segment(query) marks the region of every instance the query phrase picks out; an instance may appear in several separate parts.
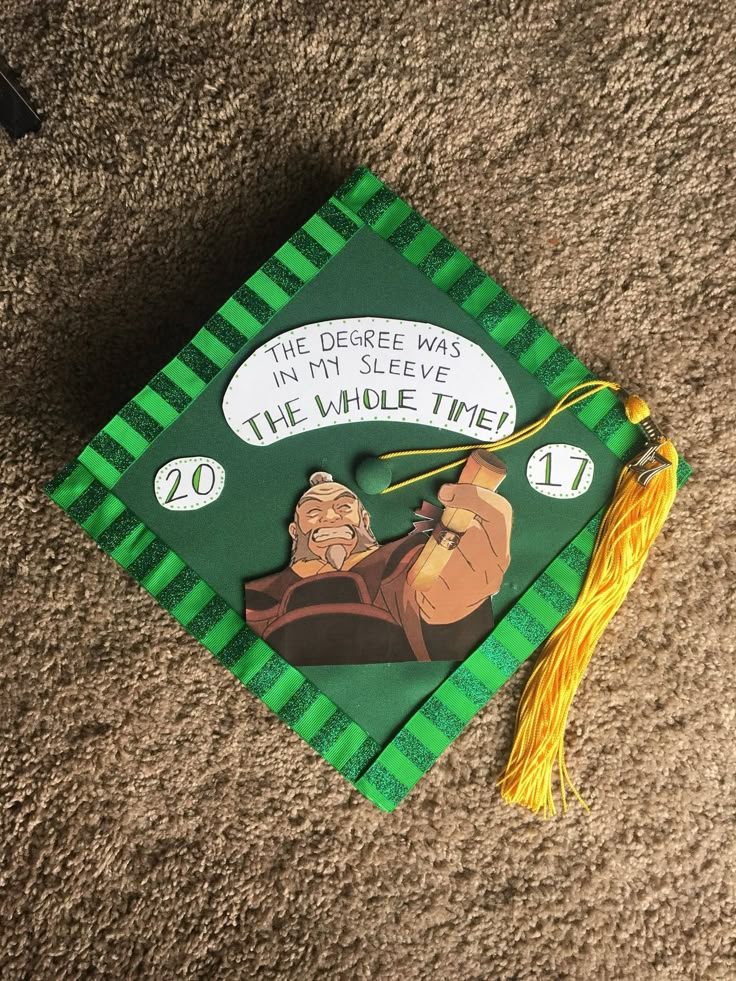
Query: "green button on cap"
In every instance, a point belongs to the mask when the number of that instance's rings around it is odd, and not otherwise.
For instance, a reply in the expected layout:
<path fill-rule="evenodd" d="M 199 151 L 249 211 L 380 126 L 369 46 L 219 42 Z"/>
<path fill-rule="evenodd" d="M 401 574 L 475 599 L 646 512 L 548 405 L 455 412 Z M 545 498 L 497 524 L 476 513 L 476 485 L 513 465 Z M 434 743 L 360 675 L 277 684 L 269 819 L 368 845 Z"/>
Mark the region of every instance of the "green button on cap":
<path fill-rule="evenodd" d="M 355 471 L 355 481 L 360 489 L 365 493 L 371 495 L 379 494 L 391 485 L 392 477 L 392 471 L 389 462 L 375 457 L 367 457 L 360 461 Z"/>

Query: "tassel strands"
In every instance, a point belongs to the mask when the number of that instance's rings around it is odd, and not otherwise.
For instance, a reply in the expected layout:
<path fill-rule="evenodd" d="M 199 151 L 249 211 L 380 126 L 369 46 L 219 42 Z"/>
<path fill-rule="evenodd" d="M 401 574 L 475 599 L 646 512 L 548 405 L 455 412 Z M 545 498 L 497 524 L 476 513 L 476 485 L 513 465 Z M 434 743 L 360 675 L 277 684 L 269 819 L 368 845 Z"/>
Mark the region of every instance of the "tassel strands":
<path fill-rule="evenodd" d="M 600 524 L 583 587 L 571 611 L 548 637 L 525 689 L 517 713 L 516 733 L 509 760 L 499 780 L 502 797 L 509 803 L 517 803 L 545 816 L 556 814 L 552 785 L 555 766 L 558 770 L 563 811 L 567 809 L 567 790 L 588 810 L 569 775 L 564 754 L 564 734 L 571 704 L 597 643 L 637 577 L 672 506 L 676 494 L 678 453 L 653 422 L 648 406 L 642 398 L 627 393 L 615 382 L 594 379 L 577 385 L 560 398 L 548 413 L 495 443 L 394 451 L 378 456 L 379 462 L 406 456 L 449 453 L 467 454 L 458 459 L 387 486 L 379 492 L 387 493 L 465 464 L 469 452 L 487 449 L 496 453 L 539 433 L 556 415 L 606 388 L 614 392 L 622 399 L 629 422 L 640 426 L 645 438 L 644 449 L 622 468 L 611 503 Z"/>
<path fill-rule="evenodd" d="M 572 610 L 548 638 L 526 686 L 518 709 L 516 732 L 510 758 L 498 782 L 505 802 L 521 804 L 535 813 L 556 814 L 551 777 L 557 765 L 563 810 L 567 809 L 566 788 L 587 808 L 568 773 L 564 750 L 564 734 L 572 699 L 583 677 L 598 640 L 633 585 L 672 506 L 676 491 L 677 452 L 671 442 L 663 438 L 652 422 L 645 402 L 635 396 L 625 396 L 625 407 L 631 422 L 641 424 L 647 438 L 647 448 L 622 470 L 611 503 L 601 523 L 583 587 Z"/>

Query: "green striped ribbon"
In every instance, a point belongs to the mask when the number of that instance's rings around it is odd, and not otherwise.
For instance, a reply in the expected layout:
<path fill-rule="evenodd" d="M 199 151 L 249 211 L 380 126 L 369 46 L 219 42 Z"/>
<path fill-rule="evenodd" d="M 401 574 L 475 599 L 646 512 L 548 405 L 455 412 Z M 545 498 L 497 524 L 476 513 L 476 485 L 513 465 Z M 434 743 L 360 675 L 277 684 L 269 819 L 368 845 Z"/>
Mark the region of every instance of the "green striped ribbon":
<path fill-rule="evenodd" d="M 79 461 L 74 461 L 50 482 L 45 491 L 110 555 L 251 691 L 349 780 L 354 782 L 381 750 L 379 744 L 354 722 L 296 669 L 281 658 L 245 624 L 244 619 L 151 531 Z"/>
<path fill-rule="evenodd" d="M 392 811 L 473 717 L 531 654 L 571 609 L 580 590 L 593 547 L 596 528 L 601 516 L 597 515 L 554 560 L 500 622 L 486 641 L 466 659 L 434 693 L 371 765 L 357 785 L 361 792 L 383 810 Z"/>
<path fill-rule="evenodd" d="M 577 383 L 596 377 L 517 302 L 425 219 L 388 188 L 365 167 L 360 167 L 336 192 L 335 197 L 415 266 L 452 300 L 479 323 L 486 332 L 524 367 L 557 399 Z M 590 397 L 571 409 L 585 426 L 594 432 L 620 460 L 628 459 L 641 440 L 639 429 L 628 421 L 620 402 L 612 392 L 604 391 Z"/>
<path fill-rule="evenodd" d="M 110 491 L 130 465 L 141 456 L 159 434 L 179 417 L 221 369 L 238 356 L 242 349 L 301 288 L 315 277 L 323 266 L 344 247 L 364 222 L 337 199 L 333 197 L 313 216 L 256 272 L 247 280 L 194 337 L 91 441 L 78 457 L 87 470 Z"/>
<path fill-rule="evenodd" d="M 530 655 L 540 646 L 571 609 L 581 589 L 592 553 L 597 529 L 603 514 L 602 509 L 558 555 L 499 623 L 491 634 L 441 685 L 380 754 L 357 783 L 358 789 L 382 810 L 391 811 L 398 805 L 472 718 Z M 678 467 L 678 487 L 683 484 L 691 470 L 686 463 Z"/>

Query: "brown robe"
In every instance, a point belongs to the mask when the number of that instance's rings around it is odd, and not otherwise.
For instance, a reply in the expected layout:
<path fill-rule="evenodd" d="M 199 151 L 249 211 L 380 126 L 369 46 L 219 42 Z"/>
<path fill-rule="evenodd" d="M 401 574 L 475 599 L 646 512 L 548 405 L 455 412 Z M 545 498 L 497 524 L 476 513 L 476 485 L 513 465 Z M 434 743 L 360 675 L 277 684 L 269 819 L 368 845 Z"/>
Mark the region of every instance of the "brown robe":
<path fill-rule="evenodd" d="M 369 551 L 348 569 L 301 577 L 290 566 L 280 572 L 247 583 L 245 587 L 246 622 L 285 659 L 295 665 L 353 664 L 424 660 L 463 660 L 493 629 L 491 601 L 487 601 L 464 619 L 448 625 L 429 625 L 423 621 L 416 606 L 405 604 L 404 589 L 407 574 L 425 544 L 424 536 L 413 534 Z"/>

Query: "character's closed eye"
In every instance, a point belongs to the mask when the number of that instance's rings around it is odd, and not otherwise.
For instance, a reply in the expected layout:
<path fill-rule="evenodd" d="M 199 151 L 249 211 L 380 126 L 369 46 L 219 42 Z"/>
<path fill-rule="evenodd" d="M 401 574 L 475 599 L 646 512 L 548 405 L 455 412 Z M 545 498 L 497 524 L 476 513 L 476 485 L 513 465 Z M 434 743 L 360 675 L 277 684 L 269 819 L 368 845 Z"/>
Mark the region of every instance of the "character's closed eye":
<path fill-rule="evenodd" d="M 349 513 L 352 509 L 352 505 L 348 504 L 342 504 L 337 506 L 337 510 L 341 513 L 346 514 L 344 513 Z"/>
<path fill-rule="evenodd" d="M 321 514 L 321 509 L 314 508 L 307 511 L 307 516 L 312 519 L 319 517 Z"/>

